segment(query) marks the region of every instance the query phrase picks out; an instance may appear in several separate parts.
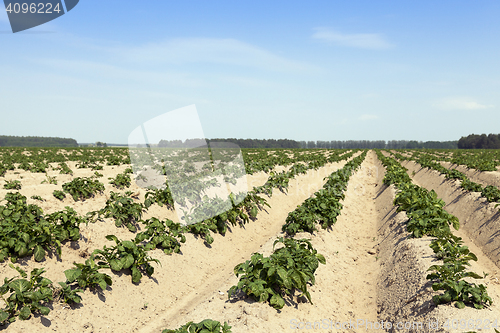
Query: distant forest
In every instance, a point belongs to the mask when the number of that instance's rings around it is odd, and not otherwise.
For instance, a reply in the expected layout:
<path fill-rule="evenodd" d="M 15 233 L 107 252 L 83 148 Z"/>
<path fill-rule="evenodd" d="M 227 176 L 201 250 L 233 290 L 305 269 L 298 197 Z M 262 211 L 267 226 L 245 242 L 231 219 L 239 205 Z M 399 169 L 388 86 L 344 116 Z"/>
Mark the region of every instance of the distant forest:
<path fill-rule="evenodd" d="M 350 140 L 346 141 L 300 141 L 301 148 L 323 148 L 346 149 L 416 149 L 420 148 L 435 149 L 457 149 L 457 141 L 446 141 L 442 142 L 438 141 L 428 141 L 424 142 L 420 141 L 395 140 L 389 141 L 380 140 L 376 141 L 359 140 Z"/>
<path fill-rule="evenodd" d="M 428 141 L 424 142 L 420 141 L 395 140 L 387 142 L 383 140 L 375 141 L 359 140 L 337 141 L 298 141 L 286 139 L 274 140 L 276 139 L 237 139 L 233 138 L 225 139 L 218 138 L 209 140 L 210 143 L 216 143 L 220 145 L 224 143 L 230 143 L 235 144 L 241 148 L 304 148 L 353 149 L 413 149 L 417 148 L 440 149 L 457 149 L 457 141 L 448 141 L 444 142 L 434 141 Z M 191 148 L 203 146 L 207 142 L 203 139 L 191 139 L 183 142 L 180 140 L 170 140 L 172 141 L 162 140 L 159 142 L 158 147 L 185 148 Z"/>
<path fill-rule="evenodd" d="M 210 139 L 209 142 L 213 142 L 217 143 L 228 142 L 238 145 L 241 148 L 302 148 L 299 142 L 294 140 L 284 139 L 274 140 L 276 139 L 234 139 L 236 138 L 222 139 L 218 138 L 216 139 Z"/>
<path fill-rule="evenodd" d="M 234 138 L 222 139 L 221 138 L 209 139 L 209 142 L 221 145 L 224 143 L 231 143 L 243 148 L 309 148 L 346 149 L 416 149 L 420 148 L 435 149 L 500 149 L 500 134 L 478 135 L 472 134 L 457 141 L 425 141 L 393 140 L 389 141 L 379 140 L 374 141 L 364 140 L 330 141 L 298 141 L 286 139 L 238 139 Z M 76 139 L 51 137 L 38 137 L 0 136 L 0 147 L 79 147 Z M 175 140 L 171 141 L 163 140 L 159 142 L 158 147 L 194 148 L 202 146 L 206 144 L 205 139 L 193 139 L 185 141 Z"/>
<path fill-rule="evenodd" d="M 48 137 L 38 137 L 4 136 L 0 136 L 0 147 L 61 147 L 65 148 L 70 147 L 78 147 L 77 141 L 73 139 L 64 138 Z"/>
<path fill-rule="evenodd" d="M 458 142 L 458 148 L 463 149 L 500 149 L 500 134 L 490 134 L 488 135 L 484 134 L 480 135 L 472 134 L 466 137 L 462 137 Z"/>
<path fill-rule="evenodd" d="M 215 139 L 210 139 L 208 140 L 212 147 L 215 146 L 223 147 L 225 142 L 226 143 L 234 144 L 241 148 L 301 148 L 300 143 L 296 141 L 292 140 L 284 139 L 277 140 L 271 139 L 267 140 L 249 139 L 232 139 L 234 138 L 224 139 L 217 138 Z M 158 143 L 158 147 L 185 148 L 191 148 L 200 147 L 206 145 L 206 139 L 188 139 L 183 142 L 180 140 L 162 140 Z"/>

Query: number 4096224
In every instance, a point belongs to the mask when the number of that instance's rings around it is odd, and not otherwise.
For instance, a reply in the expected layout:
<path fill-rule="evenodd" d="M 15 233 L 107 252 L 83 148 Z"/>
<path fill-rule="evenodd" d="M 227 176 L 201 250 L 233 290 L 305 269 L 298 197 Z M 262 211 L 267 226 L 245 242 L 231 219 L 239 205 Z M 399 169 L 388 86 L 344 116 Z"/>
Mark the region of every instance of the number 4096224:
<path fill-rule="evenodd" d="M 5 10 L 10 14 L 13 13 L 17 14 L 21 13 L 42 14 L 51 14 L 55 12 L 59 14 L 62 10 L 59 3 L 54 7 L 51 3 L 29 3 L 31 4 L 25 3 L 9 3 Z"/>

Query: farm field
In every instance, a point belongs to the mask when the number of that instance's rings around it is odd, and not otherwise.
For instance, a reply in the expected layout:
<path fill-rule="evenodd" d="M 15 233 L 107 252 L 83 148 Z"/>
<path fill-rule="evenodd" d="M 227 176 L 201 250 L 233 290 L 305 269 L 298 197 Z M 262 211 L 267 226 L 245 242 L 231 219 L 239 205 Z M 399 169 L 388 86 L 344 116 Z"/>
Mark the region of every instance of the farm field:
<path fill-rule="evenodd" d="M 330 150 L 242 150 L 250 199 L 233 206 L 231 212 L 182 228 L 167 189 L 155 191 L 137 186 L 126 149 L 67 150 L 3 149 L 0 153 L 0 252 L 4 260 L 0 267 L 2 282 L 19 274 L 10 264 L 30 272 L 35 268 L 45 268 L 43 276 L 51 280 L 54 287 L 65 281 L 75 290 L 78 281 L 69 281 L 66 271 L 93 258 L 92 251 L 110 249 L 119 241 L 136 240 L 121 245 L 146 254 L 146 262 L 136 261 L 124 268 L 125 260 L 99 259 L 109 266 L 98 269 L 113 282 L 91 288 L 80 286 L 81 303 L 71 304 L 48 299 L 39 303 L 51 312 L 36 307 L 28 320 L 20 320 L 20 309 L 3 312 L 4 324 L 0 328 L 10 332 L 160 332 L 165 329 L 175 329 L 191 321 L 197 323 L 208 318 L 230 325 L 232 332 L 281 332 L 314 328 L 326 332 L 379 331 L 448 332 L 484 331 L 493 333 L 500 315 L 500 221 L 497 171 L 483 171 L 472 168 L 471 161 L 459 166 L 451 160 L 453 152 Z M 228 300 L 228 291 L 241 280 L 234 273 L 235 266 L 248 260 L 257 252 L 271 257 L 284 243 L 273 244 L 280 237 L 298 240 L 307 238 L 320 256 L 315 256 L 314 283 L 307 284 L 307 294 L 294 289 L 290 296 L 278 291 L 280 297 L 262 296 L 264 302 L 257 302 L 238 287 Z M 444 281 L 443 275 L 428 279 L 429 268 L 443 264 L 443 257 L 456 268 L 460 262 L 465 270 L 487 277 L 478 280 L 471 274 L 446 280 L 453 285 L 471 289 L 458 301 L 439 297 L 445 289 L 433 290 L 432 285 Z M 425 226 L 425 231 L 408 222 L 434 219 L 415 209 L 426 192 L 416 189 L 395 207 L 395 198 L 405 196 L 412 188 L 409 182 L 431 191 L 444 201 L 439 208 L 439 227 Z M 22 229 L 15 240 L 9 226 L 20 220 L 29 227 L 30 219 L 45 225 L 50 234 L 42 230 L 35 236 Z M 77 179 L 86 180 L 94 194 L 76 191 L 86 185 L 63 186 Z M 497 167 L 498 155 L 481 152 L 480 158 L 492 162 L 480 164 Z M 156 236 L 169 236 L 154 246 L 149 226 L 155 224 Z M 436 252 L 429 246 L 435 238 L 449 241 Z M 460 237 L 473 255 L 464 248 L 450 246 L 458 241 L 449 235 Z M 1 289 L 4 300 L 17 290 Z M 456 217 L 461 228 L 453 229 L 451 214 Z M 436 306 L 432 296 L 437 296 L 443 304 Z M 289 280 L 299 285 L 289 270 Z M 398 323 L 412 327 L 395 328 Z M 483 284 L 486 291 L 473 286 Z M 49 240 L 36 245 L 41 238 Z M 412 234 L 424 237 L 408 238 Z"/>

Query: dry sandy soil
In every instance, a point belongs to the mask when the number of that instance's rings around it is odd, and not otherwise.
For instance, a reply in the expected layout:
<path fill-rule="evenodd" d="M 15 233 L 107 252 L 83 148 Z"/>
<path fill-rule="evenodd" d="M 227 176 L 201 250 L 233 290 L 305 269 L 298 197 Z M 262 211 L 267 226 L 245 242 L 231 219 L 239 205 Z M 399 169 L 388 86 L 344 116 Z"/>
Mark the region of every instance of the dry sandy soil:
<path fill-rule="evenodd" d="M 462 172 L 466 174 L 469 179 L 474 182 L 482 184 L 483 186 L 490 185 L 500 187 L 500 171 L 485 171 L 483 172 L 478 170 L 472 169 L 468 169 L 466 166 L 453 164 L 449 162 L 440 162 L 440 164 L 449 169 L 455 169 Z"/>
<path fill-rule="evenodd" d="M 307 322 L 316 327 L 312 331 L 329 332 L 354 332 L 379 331 L 395 332 L 480 331 L 468 328 L 454 330 L 442 328 L 448 319 L 481 320 L 500 320 L 500 291 L 498 282 L 500 261 L 499 212 L 474 194 L 464 193 L 452 182 L 437 174 L 410 163 L 405 163 L 416 184 L 434 190 L 447 204 L 446 209 L 460 219 L 462 228 L 457 233 L 480 259 L 471 267 L 474 272 L 491 274 L 481 283 L 486 284 L 494 305 L 484 310 L 469 308 L 459 310 L 451 305 L 434 306 L 431 299 L 435 294 L 426 278 L 428 267 L 436 261 L 429 245 L 431 238 L 409 239 L 405 228 L 406 216 L 404 212 L 398 213 L 393 205 L 395 189 L 382 184 L 384 169 L 373 152 L 369 152 L 360 169 L 350 179 L 342 212 L 336 224 L 329 230 L 322 230 L 314 234 L 299 234 L 295 238 L 309 238 L 316 249 L 326 257 L 326 265 L 321 265 L 316 272 L 316 284 L 309 288 L 314 305 L 296 297 L 289 298 L 285 307 L 278 311 L 265 304 L 242 297 L 227 300 L 227 290 L 238 281 L 233 272 L 234 266 L 258 252 L 268 255 L 272 252 L 272 243 L 279 236 L 287 215 L 324 184 L 324 177 L 342 167 L 346 162 L 331 164 L 291 180 L 287 195 L 276 190 L 268 201 L 271 207 L 260 213 L 257 219 L 243 227 L 235 227 L 224 236 L 214 234 L 215 242 L 207 247 L 201 239 L 188 235 L 181 254 L 166 255 L 157 249 L 151 255 L 161 261 L 151 279 L 144 277 L 138 285 L 132 284 L 130 274 L 112 274 L 113 285 L 101 293 L 84 292 L 81 305 L 71 308 L 55 302 L 49 316 L 40 316 L 1 327 L 8 332 L 160 332 L 165 328 L 176 328 L 189 321 L 197 322 L 207 318 L 230 323 L 233 332 L 289 332 L 308 328 Z M 107 219 L 82 228 L 83 239 L 64 246 L 62 259 L 48 258 L 40 264 L 28 259 L 18 261 L 23 268 L 46 267 L 48 278 L 55 282 L 65 280 L 63 271 L 72 267 L 72 261 L 83 262 L 81 255 L 107 244 L 104 235 L 113 234 L 124 240 L 135 237 L 127 229 L 116 229 L 112 220 Z M 46 177 L 41 174 L 6 174 L 6 179 L 21 179 L 24 188 L 19 192 L 29 197 L 35 193 L 48 200 L 42 203 L 36 202 L 47 214 L 70 205 L 82 214 L 102 208 L 112 187 L 106 182 L 106 192 L 90 200 L 75 203 L 70 197 L 61 203 L 52 197 L 52 192 L 72 177 L 55 174 L 60 185 L 39 184 Z M 176 220 L 176 213 L 154 205 L 143 218 L 154 216 Z M 250 186 L 261 185 L 266 181 L 268 175 L 261 173 L 248 178 Z M 104 168 L 104 180 L 124 170 L 126 166 Z M 0 267 L 0 278 L 13 276 L 15 272 L 4 262 Z M 90 176 L 93 172 L 70 167 L 78 172 L 74 176 Z M 141 201 L 145 191 L 134 186 L 131 191 L 139 191 Z M 6 194 L 0 189 L 0 198 Z"/>

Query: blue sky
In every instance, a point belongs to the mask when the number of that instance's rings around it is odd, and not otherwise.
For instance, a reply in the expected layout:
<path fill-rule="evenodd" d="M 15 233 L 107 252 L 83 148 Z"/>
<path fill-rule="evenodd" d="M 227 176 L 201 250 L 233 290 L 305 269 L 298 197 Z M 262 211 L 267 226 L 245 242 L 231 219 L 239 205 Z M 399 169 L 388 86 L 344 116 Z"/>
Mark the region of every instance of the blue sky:
<path fill-rule="evenodd" d="M 455 140 L 472 133 L 500 133 L 500 1 L 348 1 L 170 1 L 83 0 L 70 12 L 47 24 L 12 35 L 6 13 L 0 11 L 0 95 L 1 135 L 72 137 L 81 142 L 126 143 L 129 134 L 139 125 L 172 110 L 195 104 L 206 137 L 264 138 L 306 140 Z"/>

